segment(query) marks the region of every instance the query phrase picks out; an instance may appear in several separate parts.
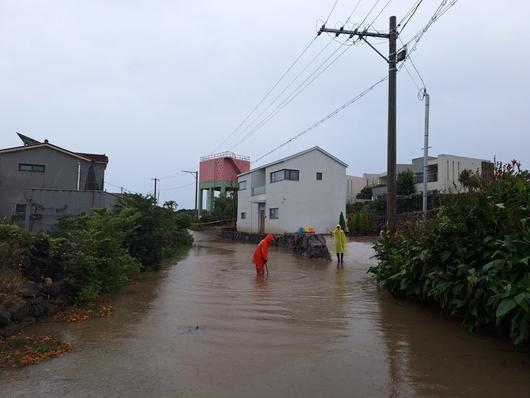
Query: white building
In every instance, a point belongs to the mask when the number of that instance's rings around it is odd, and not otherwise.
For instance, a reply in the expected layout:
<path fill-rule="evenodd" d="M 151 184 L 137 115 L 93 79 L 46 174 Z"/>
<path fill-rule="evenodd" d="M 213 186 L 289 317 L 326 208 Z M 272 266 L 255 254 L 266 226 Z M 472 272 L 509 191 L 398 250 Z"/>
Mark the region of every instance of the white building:
<path fill-rule="evenodd" d="M 427 185 L 427 192 L 453 193 L 462 191 L 464 188 L 459 181 L 459 177 L 462 171 L 468 170 L 481 175 L 485 173 L 493 173 L 494 169 L 493 163 L 487 160 L 445 154 L 441 154 L 436 157 L 429 157 L 428 162 Z M 418 194 L 423 192 L 423 157 L 412 159 L 415 185 L 415 190 Z"/>
<path fill-rule="evenodd" d="M 337 225 L 341 211 L 345 214 L 346 194 L 346 164 L 319 147 L 312 148 L 238 175 L 239 190 L 238 195 L 238 210 L 237 227 L 238 231 L 256 233 L 283 233 L 296 232 L 301 227 L 313 227 L 318 234 L 330 231 Z"/>
<path fill-rule="evenodd" d="M 346 175 L 346 199 L 347 203 L 353 203 L 356 201 L 356 197 L 365 186 L 369 186 L 366 178 L 362 177 Z"/>
<path fill-rule="evenodd" d="M 371 198 L 374 199 L 386 195 L 387 173 L 383 172 L 381 173 L 363 173 L 363 177 L 351 176 L 347 175 L 347 203 L 353 203 L 357 201 L 356 196 L 365 187 L 370 187 L 375 188 L 376 197 Z M 396 164 L 396 175 L 406 170 L 412 169 L 412 164 Z"/>

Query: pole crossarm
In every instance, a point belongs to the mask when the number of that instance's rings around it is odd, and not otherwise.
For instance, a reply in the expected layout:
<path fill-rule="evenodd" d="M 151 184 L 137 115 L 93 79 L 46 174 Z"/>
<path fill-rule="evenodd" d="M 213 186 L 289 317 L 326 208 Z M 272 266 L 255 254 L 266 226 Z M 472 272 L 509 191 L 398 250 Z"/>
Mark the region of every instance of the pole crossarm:
<path fill-rule="evenodd" d="M 347 30 L 342 28 L 338 29 L 330 28 L 326 28 L 324 24 L 320 29 L 318 33 L 319 35 L 322 33 L 333 33 L 337 36 L 341 34 L 348 34 L 352 39 L 355 35 L 360 38 L 365 37 L 372 37 L 389 39 L 391 34 L 387 33 L 370 32 L 366 30 L 357 30 L 359 29 L 351 30 Z"/>

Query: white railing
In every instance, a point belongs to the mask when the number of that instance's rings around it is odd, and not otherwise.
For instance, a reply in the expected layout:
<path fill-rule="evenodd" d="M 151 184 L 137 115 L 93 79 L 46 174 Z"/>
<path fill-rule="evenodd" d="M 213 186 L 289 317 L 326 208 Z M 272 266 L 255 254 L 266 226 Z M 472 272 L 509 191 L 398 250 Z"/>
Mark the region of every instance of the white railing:
<path fill-rule="evenodd" d="M 239 155 L 229 151 L 225 151 L 220 153 L 204 156 L 200 158 L 200 161 L 203 161 L 212 159 L 223 158 L 227 157 L 239 160 L 250 161 L 250 157 L 249 156 Z"/>

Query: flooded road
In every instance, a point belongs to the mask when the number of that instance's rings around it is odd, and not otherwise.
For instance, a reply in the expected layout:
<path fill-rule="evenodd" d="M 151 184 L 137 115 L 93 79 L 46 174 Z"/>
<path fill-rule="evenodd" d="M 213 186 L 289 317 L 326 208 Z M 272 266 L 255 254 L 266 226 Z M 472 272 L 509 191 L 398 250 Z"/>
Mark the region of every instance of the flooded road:
<path fill-rule="evenodd" d="M 366 272 L 373 253 L 369 243 L 352 242 L 348 244 L 344 269 L 337 269 L 335 263 L 313 261 L 298 257 L 286 250 L 271 249 L 268 279 L 257 278 L 249 261 L 254 245 L 217 241 L 205 234 L 197 233 L 194 247 L 177 263 L 157 273 L 143 275 L 140 283 L 126 288 L 112 299 L 116 312 L 109 318 L 70 324 L 47 323 L 39 325 L 28 332 L 47 334 L 57 332 L 73 343 L 74 351 L 47 363 L 20 369 L 0 370 L 0 396 L 7 397 L 372 397 L 465 397 L 530 396 L 530 355 L 514 352 L 509 343 L 491 336 L 471 335 L 433 310 L 410 302 L 398 301 L 376 287 Z"/>

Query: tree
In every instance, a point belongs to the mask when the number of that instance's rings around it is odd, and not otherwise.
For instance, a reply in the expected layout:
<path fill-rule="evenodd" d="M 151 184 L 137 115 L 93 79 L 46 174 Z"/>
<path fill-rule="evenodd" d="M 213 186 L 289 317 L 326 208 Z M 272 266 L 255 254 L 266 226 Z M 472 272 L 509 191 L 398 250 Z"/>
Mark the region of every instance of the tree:
<path fill-rule="evenodd" d="M 346 231 L 346 222 L 344 217 L 343 212 L 340 213 L 339 222 L 340 227 L 341 225 L 342 230 Z"/>
<path fill-rule="evenodd" d="M 235 220 L 236 208 L 235 195 L 231 196 L 224 194 L 214 200 L 213 210 L 212 214 L 217 220 L 230 222 Z"/>
<path fill-rule="evenodd" d="M 482 181 L 481 182 L 481 177 L 478 172 L 478 170 L 475 174 L 472 170 L 464 169 L 460 174 L 458 181 L 466 188 L 470 191 L 474 191 L 479 189 L 481 185 Z"/>
<path fill-rule="evenodd" d="M 398 174 L 397 179 L 397 194 L 407 196 L 405 195 L 410 195 L 415 193 L 414 182 L 414 178 L 412 170 L 408 169 L 403 171 Z"/>
<path fill-rule="evenodd" d="M 175 202 L 177 201 L 171 200 L 170 201 L 166 201 L 163 205 L 163 208 L 168 209 L 174 212 L 176 212 L 178 207 L 178 203 Z"/>
<path fill-rule="evenodd" d="M 356 196 L 357 199 L 366 199 L 371 200 L 372 198 L 372 187 L 368 186 L 367 186 L 363 188 L 362 189 Z"/>

